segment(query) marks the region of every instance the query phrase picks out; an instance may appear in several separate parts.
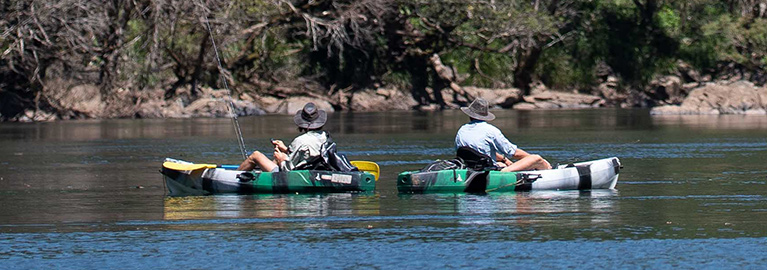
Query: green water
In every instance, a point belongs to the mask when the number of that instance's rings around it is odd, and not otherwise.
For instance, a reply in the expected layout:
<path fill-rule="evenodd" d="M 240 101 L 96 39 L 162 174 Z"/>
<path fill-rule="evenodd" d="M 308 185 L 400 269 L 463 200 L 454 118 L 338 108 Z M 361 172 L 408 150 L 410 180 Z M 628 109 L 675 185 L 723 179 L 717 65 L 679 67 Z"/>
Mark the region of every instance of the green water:
<path fill-rule="evenodd" d="M 494 122 L 518 147 L 546 158 L 553 164 L 617 156 L 624 165 L 616 190 L 584 191 L 556 191 L 478 195 L 454 194 L 397 194 L 395 180 L 400 171 L 419 169 L 431 160 L 452 157 L 455 131 L 468 119 L 458 111 L 427 113 L 331 113 L 327 127 L 341 151 L 354 160 L 369 160 L 381 164 L 381 176 L 374 194 L 216 196 L 167 198 L 159 170 L 163 158 L 170 157 L 196 162 L 236 164 L 242 161 L 229 119 L 133 120 L 78 121 L 28 124 L 0 123 L 0 245 L 0 268 L 34 268 L 67 265 L 72 268 L 116 267 L 121 268 L 162 268 L 184 266 L 195 268 L 254 268 L 252 264 L 231 264 L 246 255 L 259 265 L 270 268 L 316 268 L 478 267 L 482 268 L 603 267 L 651 268 L 668 267 L 701 268 L 753 268 L 767 264 L 764 248 L 767 237 L 767 116 L 650 116 L 647 110 L 606 109 L 566 111 L 496 111 L 497 118 Z M 269 137 L 289 141 L 298 133 L 289 115 L 240 118 L 249 149 L 271 153 Z"/>

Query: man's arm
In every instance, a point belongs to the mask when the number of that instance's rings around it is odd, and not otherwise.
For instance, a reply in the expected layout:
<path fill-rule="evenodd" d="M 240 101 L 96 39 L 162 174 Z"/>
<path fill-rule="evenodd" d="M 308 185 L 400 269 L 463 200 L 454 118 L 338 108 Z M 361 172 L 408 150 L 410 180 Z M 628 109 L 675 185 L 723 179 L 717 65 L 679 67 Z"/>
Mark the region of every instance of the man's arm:
<path fill-rule="evenodd" d="M 513 154 L 512 158 L 516 160 L 519 160 L 530 155 L 530 154 L 525 151 L 521 149 L 517 148 L 515 153 Z"/>
<path fill-rule="evenodd" d="M 282 140 L 272 140 L 272 144 L 275 146 L 275 150 L 278 151 L 285 153 L 288 153 L 289 151 L 288 146 L 287 148 Z"/>
<path fill-rule="evenodd" d="M 507 166 L 511 165 L 512 163 L 512 161 L 499 153 L 496 153 L 496 161 L 505 164 Z"/>
<path fill-rule="evenodd" d="M 496 155 L 496 159 L 500 162 L 507 163 L 504 160 L 505 157 L 512 157 L 516 156 L 518 150 L 517 146 L 509 141 L 502 133 L 499 129 L 495 128 L 495 131 L 493 135 L 493 143 L 495 148 L 497 152 Z M 498 158 L 498 154 L 502 155 Z"/>

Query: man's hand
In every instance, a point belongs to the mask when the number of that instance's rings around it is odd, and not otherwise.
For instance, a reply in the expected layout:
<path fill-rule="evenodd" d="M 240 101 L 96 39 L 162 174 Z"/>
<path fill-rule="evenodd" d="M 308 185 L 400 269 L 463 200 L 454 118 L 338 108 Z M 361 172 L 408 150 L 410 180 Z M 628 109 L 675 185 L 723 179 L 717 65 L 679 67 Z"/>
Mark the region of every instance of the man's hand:
<path fill-rule="evenodd" d="M 503 167 L 510 166 L 513 162 L 504 156 L 498 153 L 496 153 L 496 162 L 498 167 Z M 503 165 L 500 165 L 501 164 Z"/>
<path fill-rule="evenodd" d="M 286 153 L 279 151 L 275 150 L 274 153 L 274 158 L 276 162 L 278 164 L 284 161 L 287 161 L 289 157 L 288 156 Z"/>
<path fill-rule="evenodd" d="M 283 141 L 279 140 L 272 140 L 272 143 L 275 147 L 275 151 L 286 153 L 288 152 L 288 148 L 285 145 Z"/>

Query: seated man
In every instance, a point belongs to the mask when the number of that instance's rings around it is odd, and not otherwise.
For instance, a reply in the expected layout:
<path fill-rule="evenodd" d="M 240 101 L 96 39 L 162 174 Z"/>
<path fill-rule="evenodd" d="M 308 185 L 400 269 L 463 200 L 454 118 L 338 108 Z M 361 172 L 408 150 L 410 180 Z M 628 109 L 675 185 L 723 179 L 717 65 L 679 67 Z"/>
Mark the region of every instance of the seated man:
<path fill-rule="evenodd" d="M 294 118 L 294 122 L 303 134 L 295 138 L 288 148 L 281 140 L 273 140 L 274 150 L 274 160 L 271 160 L 259 151 L 255 151 L 239 166 L 238 170 L 247 171 L 253 170 L 257 166 L 265 172 L 277 172 L 281 170 L 290 170 L 304 166 L 320 158 L 322 146 L 327 143 L 333 142 L 328 132 L 321 130 L 327 120 L 327 115 L 325 111 L 317 109 L 315 105 L 310 102 L 305 105 L 302 110 L 296 112 Z"/>
<path fill-rule="evenodd" d="M 462 126 L 458 131 L 455 139 L 456 149 L 462 147 L 469 147 L 498 161 L 497 165 L 502 168 L 502 172 L 532 170 L 543 170 L 552 168 L 550 164 L 539 155 L 533 155 L 519 149 L 506 138 L 498 128 L 486 122 L 495 119 L 495 115 L 488 111 L 488 102 L 481 98 L 477 98 L 467 107 L 462 107 L 461 110 L 470 117 L 470 122 Z M 508 157 L 517 161 L 513 163 Z"/>

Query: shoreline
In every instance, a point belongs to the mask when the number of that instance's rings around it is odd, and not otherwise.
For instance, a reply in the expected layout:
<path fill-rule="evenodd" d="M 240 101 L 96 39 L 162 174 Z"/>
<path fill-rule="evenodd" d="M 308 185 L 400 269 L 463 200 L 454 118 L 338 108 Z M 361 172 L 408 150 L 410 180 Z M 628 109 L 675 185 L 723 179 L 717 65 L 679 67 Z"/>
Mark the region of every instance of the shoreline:
<path fill-rule="evenodd" d="M 759 87 L 748 81 L 696 83 L 695 87 L 676 85 L 664 85 L 665 89 L 655 89 L 665 94 L 666 99 L 640 98 L 620 94 L 608 87 L 601 87 L 600 93 L 592 94 L 552 90 L 542 86 L 535 87 L 529 95 L 523 95 L 521 90 L 514 88 L 493 89 L 467 86 L 462 88 L 464 95 L 457 95 L 450 89 L 444 89 L 437 94 L 429 88 L 431 96 L 438 96 L 443 99 L 425 105 L 419 104 L 410 93 L 394 88 L 369 89 L 353 92 L 337 92 L 327 96 L 309 93 L 294 96 L 276 97 L 272 94 L 240 94 L 232 103 L 238 116 L 294 114 L 307 102 L 314 102 L 319 108 L 330 112 L 341 111 L 364 112 L 399 111 L 432 111 L 457 109 L 471 102 L 467 97 L 481 97 L 488 101 L 491 108 L 521 110 L 589 109 L 598 108 L 649 108 L 652 115 L 726 114 L 767 115 L 767 87 Z M 179 119 L 200 117 L 209 118 L 230 118 L 229 95 L 227 90 L 204 88 L 198 89 L 199 93 L 193 96 L 188 89 L 183 89 L 177 97 L 167 100 L 163 98 L 164 89 L 135 93 L 125 90 L 105 100 L 101 97 L 98 87 L 91 85 L 74 86 L 63 93 L 48 93 L 55 102 L 57 112 L 28 109 L 19 116 L 9 119 L 0 116 L 0 122 L 45 122 L 76 119 Z"/>

